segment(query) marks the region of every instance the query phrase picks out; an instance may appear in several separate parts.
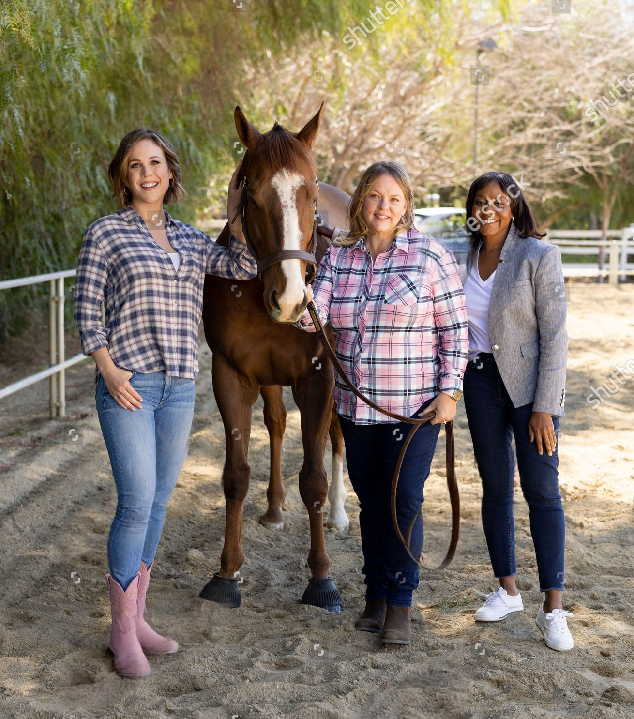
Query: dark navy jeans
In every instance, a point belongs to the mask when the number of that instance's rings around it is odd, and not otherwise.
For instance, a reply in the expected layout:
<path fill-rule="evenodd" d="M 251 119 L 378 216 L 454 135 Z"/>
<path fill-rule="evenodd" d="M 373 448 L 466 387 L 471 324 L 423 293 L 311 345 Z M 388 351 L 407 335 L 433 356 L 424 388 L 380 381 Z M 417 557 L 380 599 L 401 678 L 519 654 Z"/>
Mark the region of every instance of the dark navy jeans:
<path fill-rule="evenodd" d="M 514 485 L 514 455 L 512 441 L 514 437 L 521 488 L 529 507 L 530 532 L 535 550 L 541 591 L 564 588 L 565 520 L 559 492 L 558 446 L 551 456 L 538 453 L 535 442 L 529 442 L 529 422 L 532 412 L 532 403 L 515 408 L 502 381 L 493 354 L 482 354 L 468 364 L 464 379 L 464 401 L 476 460 L 483 485 L 482 512 L 483 526 L 495 578 L 516 575 L 513 505 Z M 559 417 L 552 416 L 555 432 L 558 438 Z"/>
<path fill-rule="evenodd" d="M 386 423 L 367 425 L 358 425 L 338 415 L 345 442 L 349 478 L 361 505 L 360 521 L 366 590 L 366 601 L 385 597 L 390 606 L 411 606 L 412 593 L 419 583 L 418 563 L 413 561 L 394 530 L 391 514 L 391 492 L 392 478 L 400 450 L 411 425 L 404 423 Z M 423 487 L 429 473 L 437 442 L 440 426 L 426 423 L 417 430 L 408 448 L 400 473 L 397 494 L 397 518 L 400 530 L 409 543 L 413 557 L 420 557 L 423 543 L 423 526 L 422 513 Z M 433 400 L 423 403 L 418 414 Z"/>

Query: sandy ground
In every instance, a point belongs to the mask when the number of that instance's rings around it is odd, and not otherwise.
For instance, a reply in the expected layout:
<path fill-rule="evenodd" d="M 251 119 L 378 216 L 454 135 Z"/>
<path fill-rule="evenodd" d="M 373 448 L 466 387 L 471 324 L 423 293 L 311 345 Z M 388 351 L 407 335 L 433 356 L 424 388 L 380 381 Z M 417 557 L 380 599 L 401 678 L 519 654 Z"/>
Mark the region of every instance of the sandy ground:
<path fill-rule="evenodd" d="M 39 719 L 102 717 L 213 719 L 297 718 L 364 719 L 368 717 L 486 719 L 497 717 L 633 717 L 634 705 L 633 444 L 634 378 L 595 410 L 585 400 L 591 389 L 606 381 L 614 365 L 634 358 L 634 287 L 574 286 L 570 289 L 570 358 L 566 410 L 560 443 L 562 490 L 567 521 L 567 590 L 564 605 L 576 615 L 570 622 L 577 647 L 565 655 L 546 648 L 534 623 L 540 597 L 526 506 L 518 490 L 516 512 L 519 583 L 527 610 L 495 625 L 476 624 L 471 615 L 494 587 L 479 516 L 480 485 L 475 471 L 462 405 L 457 420 L 458 470 L 462 496 L 462 534 L 457 556 L 447 571 L 424 571 L 414 601 L 412 646 L 378 649 L 376 635 L 356 632 L 351 627 L 362 606 L 363 591 L 357 503 L 350 491 L 347 506 L 352 525 L 348 537 L 327 532 L 332 574 L 344 598 L 344 611 L 336 615 L 298 603 L 307 580 L 308 526 L 296 481 L 301 459 L 299 416 L 290 399 L 283 468 L 288 493 L 285 531 L 276 533 L 260 525 L 268 475 L 268 439 L 257 404 L 252 443 L 252 487 L 245 505 L 243 607 L 232 611 L 198 599 L 198 592 L 218 567 L 223 538 L 224 508 L 220 480 L 224 457 L 224 433 L 211 390 L 209 351 L 202 351 L 197 406 L 188 458 L 170 504 L 148 603 L 150 621 L 179 640 L 183 650 L 176 656 L 152 659 L 153 675 L 141 681 L 119 679 L 104 651 L 109 622 L 105 543 L 115 504 L 114 487 L 92 400 L 92 368 L 82 364 L 68 373 L 68 419 L 48 421 L 46 382 L 0 403 L 0 547 L 0 717 Z M 426 564 L 433 566 L 443 554 L 449 534 L 448 503 L 444 483 L 441 446 L 426 491 Z M 27 366 L 0 370 L 0 384 L 26 373 Z"/>

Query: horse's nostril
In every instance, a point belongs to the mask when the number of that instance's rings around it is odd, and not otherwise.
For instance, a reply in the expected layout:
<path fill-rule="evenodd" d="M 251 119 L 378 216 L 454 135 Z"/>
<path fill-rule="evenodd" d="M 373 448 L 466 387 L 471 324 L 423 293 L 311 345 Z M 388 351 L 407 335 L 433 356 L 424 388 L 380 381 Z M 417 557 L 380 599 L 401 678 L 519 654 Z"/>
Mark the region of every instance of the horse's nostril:
<path fill-rule="evenodd" d="M 280 311 L 281 309 L 276 299 L 275 294 L 275 290 L 271 291 L 270 300 L 271 305 L 274 310 Z"/>
<path fill-rule="evenodd" d="M 303 298 L 301 302 L 297 304 L 294 310 L 294 315 L 298 317 L 302 315 L 308 303 L 307 300 L 308 299 L 306 293 L 305 293 Z"/>

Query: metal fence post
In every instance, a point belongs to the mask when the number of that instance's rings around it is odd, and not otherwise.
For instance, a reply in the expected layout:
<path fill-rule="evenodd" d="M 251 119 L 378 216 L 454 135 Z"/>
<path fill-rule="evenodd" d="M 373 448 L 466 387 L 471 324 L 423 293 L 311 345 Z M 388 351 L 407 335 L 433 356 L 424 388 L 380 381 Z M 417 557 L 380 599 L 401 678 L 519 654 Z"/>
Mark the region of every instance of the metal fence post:
<path fill-rule="evenodd" d="M 49 352 L 50 366 L 46 369 L 42 370 L 9 385 L 0 388 L 0 400 L 41 381 L 49 379 L 49 405 L 51 418 L 65 415 L 65 369 L 83 361 L 87 358 L 81 353 L 67 360 L 65 358 L 64 312 L 65 307 L 64 296 L 64 278 L 76 276 L 76 270 L 64 270 L 30 277 L 21 278 L 10 280 L 0 280 L 0 290 L 9 289 L 49 282 Z"/>
<path fill-rule="evenodd" d="M 631 226 L 630 228 L 621 228 L 620 251 L 620 271 L 623 273 L 627 270 L 628 250 L 628 238 L 633 235 Z M 626 282 L 626 275 L 622 273 L 619 278 L 619 282 Z"/>
<path fill-rule="evenodd" d="M 58 353 L 58 363 L 62 364 L 58 377 L 59 405 L 59 417 L 65 417 L 65 369 L 63 366 L 65 359 L 65 343 L 64 320 L 65 301 L 64 290 L 64 277 L 58 279 L 58 296 L 57 300 L 58 304 L 57 309 L 58 327 L 57 325 Z"/>
<path fill-rule="evenodd" d="M 56 280 L 52 279 L 50 283 L 49 314 L 49 340 L 50 362 L 51 367 L 57 363 L 57 341 L 56 330 L 57 326 L 56 297 Z M 56 418 L 58 410 L 58 388 L 57 375 L 54 374 L 49 377 L 49 392 L 50 418 Z"/>
<path fill-rule="evenodd" d="M 616 239 L 611 238 L 609 242 L 609 281 L 611 285 L 618 286 L 619 280 L 619 245 Z"/>

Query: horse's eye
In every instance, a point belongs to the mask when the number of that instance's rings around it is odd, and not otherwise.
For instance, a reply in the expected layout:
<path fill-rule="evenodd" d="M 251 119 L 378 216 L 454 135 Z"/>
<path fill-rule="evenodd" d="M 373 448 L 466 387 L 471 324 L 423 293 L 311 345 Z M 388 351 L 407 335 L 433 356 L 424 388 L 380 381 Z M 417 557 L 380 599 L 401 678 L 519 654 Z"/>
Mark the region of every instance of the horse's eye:
<path fill-rule="evenodd" d="M 249 194 L 248 197 L 248 201 L 255 207 L 257 207 L 257 204 L 255 200 Z"/>

